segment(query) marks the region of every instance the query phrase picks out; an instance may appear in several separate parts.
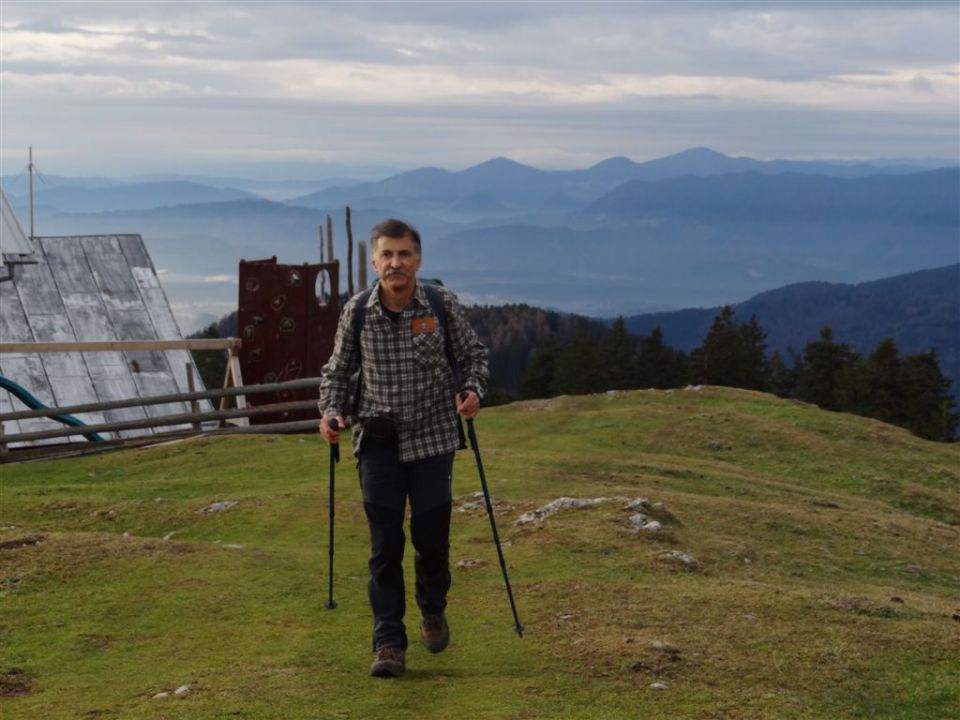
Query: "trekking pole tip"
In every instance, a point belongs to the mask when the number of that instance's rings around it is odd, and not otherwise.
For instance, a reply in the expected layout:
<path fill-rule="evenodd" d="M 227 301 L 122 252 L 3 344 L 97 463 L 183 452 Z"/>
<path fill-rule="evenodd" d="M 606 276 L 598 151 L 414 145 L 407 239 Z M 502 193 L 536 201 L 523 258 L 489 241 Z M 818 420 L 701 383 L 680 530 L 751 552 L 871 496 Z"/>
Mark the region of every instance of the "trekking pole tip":
<path fill-rule="evenodd" d="M 523 625 L 518 623 L 515 627 L 515 631 L 522 640 L 524 629 L 525 629 Z"/>
<path fill-rule="evenodd" d="M 333 600 L 331 599 L 324 603 L 324 607 L 329 610 L 335 609 L 337 607 L 337 603 Z"/>

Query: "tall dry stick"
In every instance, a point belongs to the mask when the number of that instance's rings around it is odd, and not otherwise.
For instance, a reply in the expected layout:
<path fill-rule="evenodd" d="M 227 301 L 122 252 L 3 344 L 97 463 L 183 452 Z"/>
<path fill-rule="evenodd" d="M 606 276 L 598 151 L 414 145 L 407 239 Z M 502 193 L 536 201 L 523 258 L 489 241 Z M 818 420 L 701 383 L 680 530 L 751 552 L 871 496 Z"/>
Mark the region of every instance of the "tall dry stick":
<path fill-rule="evenodd" d="M 323 227 L 322 225 L 318 225 L 320 260 L 321 266 L 325 261 Z M 321 290 L 320 296 L 321 302 L 326 302 L 326 273 L 322 268 L 320 272 Z"/>
<path fill-rule="evenodd" d="M 333 262 L 335 260 L 333 240 L 333 224 L 331 215 L 326 215 L 327 235 L 327 246 L 328 250 L 327 257 L 329 262 Z"/>
<path fill-rule="evenodd" d="M 367 245 L 366 241 L 359 241 L 358 246 L 358 262 L 359 290 L 365 290 L 367 287 Z"/>
<path fill-rule="evenodd" d="M 351 210 L 349 206 L 346 206 L 346 228 L 348 240 L 348 255 L 347 264 L 348 286 L 348 293 L 351 298 L 354 294 L 353 271 L 353 240 L 351 222 Z"/>

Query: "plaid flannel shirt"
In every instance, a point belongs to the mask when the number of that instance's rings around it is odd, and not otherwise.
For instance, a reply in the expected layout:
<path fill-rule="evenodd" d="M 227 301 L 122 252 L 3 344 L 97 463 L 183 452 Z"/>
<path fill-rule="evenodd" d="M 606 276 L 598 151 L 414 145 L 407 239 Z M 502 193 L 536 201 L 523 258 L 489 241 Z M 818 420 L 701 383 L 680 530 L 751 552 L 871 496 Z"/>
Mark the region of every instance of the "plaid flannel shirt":
<path fill-rule="evenodd" d="M 332 355 L 322 371 L 318 404 L 321 414 L 326 417 L 342 416 L 353 399 L 350 378 L 357 370 L 362 356 L 362 381 L 359 405 L 353 413 L 359 420 L 352 433 L 354 455 L 358 454 L 362 437 L 362 421 L 367 418 L 380 417 L 392 420 L 398 432 L 400 462 L 408 462 L 454 451 L 460 447 L 454 395 L 461 389 L 471 389 L 483 398 L 488 378 L 487 350 L 469 324 L 456 296 L 446 288 L 439 287 L 446 310 L 447 327 L 442 329 L 437 321 L 432 332 L 414 332 L 414 318 L 433 318 L 431 306 L 422 285 L 418 283 L 412 300 L 395 323 L 383 313 L 379 293 L 375 290 L 369 294 L 360 341 L 362 352 L 358 355 L 353 322 L 359 296 L 348 301 L 340 316 Z M 449 333 L 452 351 L 460 370 L 461 388 L 455 388 L 453 375 L 445 351 L 444 331 Z"/>

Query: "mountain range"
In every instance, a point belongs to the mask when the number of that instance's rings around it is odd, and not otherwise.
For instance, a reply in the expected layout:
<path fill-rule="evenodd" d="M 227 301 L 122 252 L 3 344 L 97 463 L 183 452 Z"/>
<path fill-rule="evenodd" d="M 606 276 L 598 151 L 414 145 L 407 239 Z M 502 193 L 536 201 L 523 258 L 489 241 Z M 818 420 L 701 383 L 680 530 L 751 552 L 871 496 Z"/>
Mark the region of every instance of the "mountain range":
<path fill-rule="evenodd" d="M 806 343 L 818 339 L 821 328 L 829 326 L 836 342 L 847 344 L 862 355 L 867 355 L 885 338 L 894 338 L 902 355 L 936 349 L 944 373 L 953 381 L 955 390 L 960 387 L 960 263 L 943 267 L 899 275 L 875 281 L 856 284 L 813 282 L 799 283 L 761 293 L 743 302 L 732 305 L 737 322 L 747 322 L 754 315 L 766 333 L 769 352 L 778 351 L 789 361 L 791 352 L 801 353 Z M 634 334 L 647 335 L 657 326 L 661 329 L 666 344 L 688 352 L 701 345 L 713 321 L 723 308 L 719 306 L 630 316 L 624 319 L 626 328 Z"/>
<path fill-rule="evenodd" d="M 168 180 L 57 179 L 37 188 L 37 234 L 46 235 L 137 233 L 143 235 L 178 316 L 187 332 L 220 317 L 236 302 L 237 261 L 276 256 L 282 263 L 316 262 L 319 257 L 318 228 L 333 215 L 336 257 L 347 258 L 342 206 L 352 206 L 354 238 L 365 239 L 368 228 L 387 215 L 412 220 L 424 238 L 423 272 L 455 288 L 466 302 L 493 304 L 519 302 L 592 316 L 630 315 L 693 306 L 712 307 L 799 282 L 859 283 L 957 262 L 960 231 L 960 170 L 955 166 L 932 170 L 930 163 L 764 161 L 729 157 L 702 147 L 643 163 L 614 157 L 582 170 L 547 171 L 499 157 L 458 172 L 429 167 L 276 200 L 295 184 L 247 179 L 230 188 L 175 177 Z M 26 219 L 23 176 L 2 179 L 15 209 Z"/>

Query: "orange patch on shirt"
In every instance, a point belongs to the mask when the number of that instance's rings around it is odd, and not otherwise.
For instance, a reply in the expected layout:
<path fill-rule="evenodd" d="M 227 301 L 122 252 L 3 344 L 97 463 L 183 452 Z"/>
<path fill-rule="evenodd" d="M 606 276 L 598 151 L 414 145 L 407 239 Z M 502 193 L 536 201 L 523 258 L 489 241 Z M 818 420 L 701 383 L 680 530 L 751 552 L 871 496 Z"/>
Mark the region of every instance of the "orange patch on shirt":
<path fill-rule="evenodd" d="M 414 318 L 412 322 L 412 330 L 414 334 L 427 333 L 432 333 L 436 331 L 437 327 L 436 318 L 432 317 L 426 317 Z"/>

